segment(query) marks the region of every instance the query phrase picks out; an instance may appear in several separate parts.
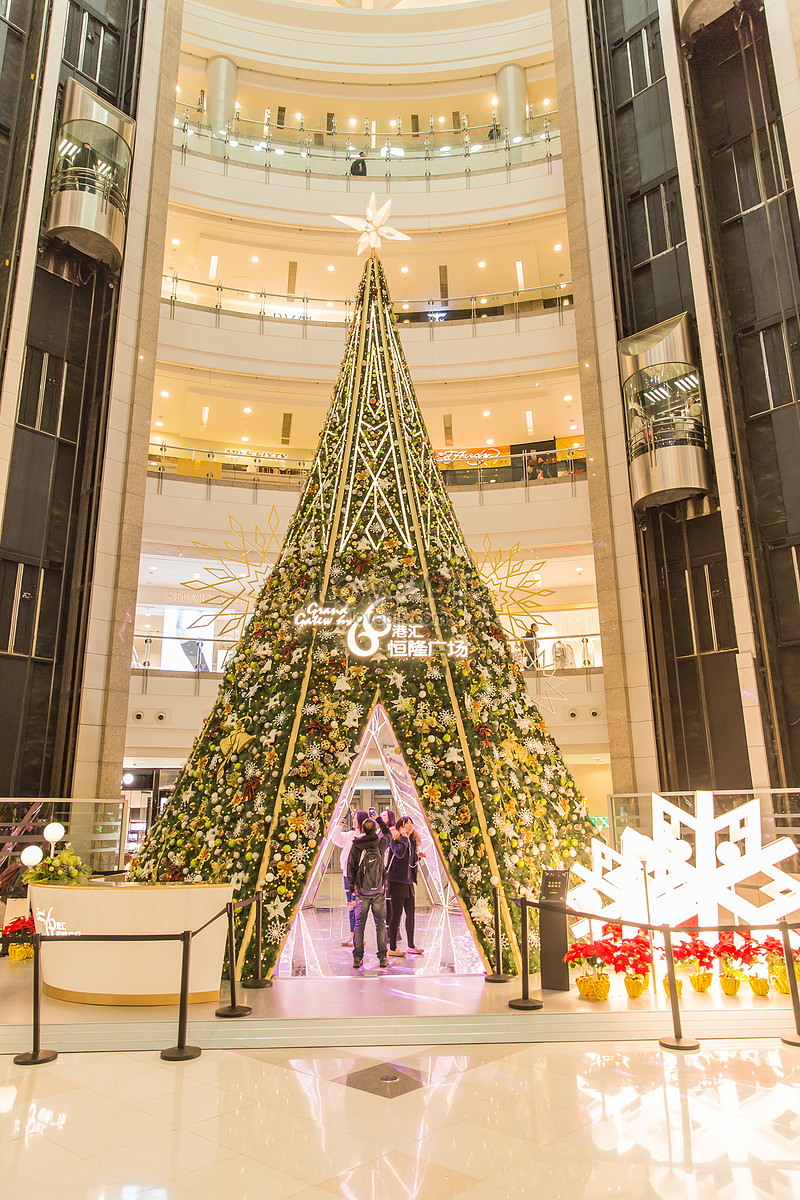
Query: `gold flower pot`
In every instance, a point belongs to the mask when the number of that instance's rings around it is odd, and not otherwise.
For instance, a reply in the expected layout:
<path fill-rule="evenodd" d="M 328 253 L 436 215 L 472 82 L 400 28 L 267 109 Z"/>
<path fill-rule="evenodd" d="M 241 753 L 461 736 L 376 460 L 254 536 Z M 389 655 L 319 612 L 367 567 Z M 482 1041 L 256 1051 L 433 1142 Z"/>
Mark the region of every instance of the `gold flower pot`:
<path fill-rule="evenodd" d="M 689 976 L 691 985 L 694 990 L 699 993 L 707 993 L 713 980 L 713 972 L 694 972 Z"/>
<path fill-rule="evenodd" d="M 683 981 L 679 977 L 676 981 L 677 996 L 681 998 Z M 662 981 L 665 992 L 669 995 L 670 994 L 669 979 L 665 975 Z"/>
<path fill-rule="evenodd" d="M 592 1001 L 604 1001 L 608 999 L 610 988 L 610 977 L 604 973 L 597 976 L 578 976 L 576 982 L 581 998 Z"/>
<path fill-rule="evenodd" d="M 632 998 L 637 998 L 641 997 L 645 986 L 645 979 L 643 976 L 626 974 L 624 977 L 625 986 L 628 996 Z"/>
<path fill-rule="evenodd" d="M 21 962 L 33 957 L 33 946 L 29 943 L 13 943 L 9 946 L 8 955 L 12 962 Z"/>
<path fill-rule="evenodd" d="M 764 997 L 768 995 L 770 987 L 770 983 L 767 978 L 760 976 L 748 976 L 749 984 L 754 995 Z"/>
<path fill-rule="evenodd" d="M 771 973 L 770 978 L 775 991 L 779 994 L 786 995 L 790 994 L 790 987 L 786 968 L 783 967 Z"/>
<path fill-rule="evenodd" d="M 741 981 L 735 977 L 725 974 L 720 974 L 720 983 L 724 994 L 732 996 L 737 994 L 739 990 Z"/>

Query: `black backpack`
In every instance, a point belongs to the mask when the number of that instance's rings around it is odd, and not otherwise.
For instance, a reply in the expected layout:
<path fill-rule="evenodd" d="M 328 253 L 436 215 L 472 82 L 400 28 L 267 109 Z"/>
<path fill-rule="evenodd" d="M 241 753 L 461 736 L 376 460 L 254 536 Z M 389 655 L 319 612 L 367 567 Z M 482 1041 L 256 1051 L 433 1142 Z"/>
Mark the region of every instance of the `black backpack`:
<path fill-rule="evenodd" d="M 357 892 L 363 896 L 372 897 L 382 894 L 385 888 L 386 870 L 379 847 L 375 845 L 364 850 L 357 869 L 355 882 Z"/>

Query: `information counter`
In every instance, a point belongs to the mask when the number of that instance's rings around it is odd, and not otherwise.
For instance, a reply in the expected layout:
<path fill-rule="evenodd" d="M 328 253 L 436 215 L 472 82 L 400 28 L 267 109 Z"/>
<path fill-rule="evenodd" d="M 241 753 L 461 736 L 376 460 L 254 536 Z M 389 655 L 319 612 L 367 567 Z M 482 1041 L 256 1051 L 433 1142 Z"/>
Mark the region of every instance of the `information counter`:
<path fill-rule="evenodd" d="M 83 942 L 80 934 L 176 934 L 199 928 L 232 899 L 232 885 L 186 884 L 146 885 L 122 882 L 118 884 L 92 883 L 82 886 L 30 884 L 30 902 L 37 933 L 64 937 L 64 942 L 45 942 L 41 949 L 42 990 L 52 998 L 81 1003 L 111 1005 L 164 1005 L 179 1001 L 182 942 Z M 223 916 L 193 938 L 190 957 L 189 1002 L 206 1002 L 218 1000 L 228 924 Z"/>

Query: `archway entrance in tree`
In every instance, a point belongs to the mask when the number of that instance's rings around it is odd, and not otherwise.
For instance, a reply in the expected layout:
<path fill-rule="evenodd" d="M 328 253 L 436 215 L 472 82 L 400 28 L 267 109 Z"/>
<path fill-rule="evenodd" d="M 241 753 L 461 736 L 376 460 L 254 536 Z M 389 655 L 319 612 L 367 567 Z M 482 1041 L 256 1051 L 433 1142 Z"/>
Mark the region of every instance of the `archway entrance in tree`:
<path fill-rule="evenodd" d="M 416 894 L 416 945 L 424 948 L 423 955 L 391 959 L 392 975 L 483 975 L 485 968 L 480 951 L 460 905 L 438 840 L 432 832 L 384 706 L 378 702 L 372 712 L 333 813 L 319 853 L 310 870 L 307 882 L 274 973 L 279 978 L 352 976 L 352 948 L 341 945 L 349 936 L 349 921 L 340 863 L 341 852 L 332 835 L 341 827 L 351 828 L 354 812 L 373 808 L 411 817 L 422 840 Z M 365 935 L 366 954 L 361 975 L 386 975 L 376 964 L 374 923 L 370 917 Z M 406 929 L 401 922 L 399 948 L 407 947 Z"/>

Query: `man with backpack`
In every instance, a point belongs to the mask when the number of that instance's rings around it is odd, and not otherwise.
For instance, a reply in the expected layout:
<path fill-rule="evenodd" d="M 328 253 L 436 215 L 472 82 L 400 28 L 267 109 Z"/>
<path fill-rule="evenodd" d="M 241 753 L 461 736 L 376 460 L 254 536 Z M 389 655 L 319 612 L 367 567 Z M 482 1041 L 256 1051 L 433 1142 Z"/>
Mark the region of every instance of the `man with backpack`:
<path fill-rule="evenodd" d="M 383 969 L 388 966 L 387 948 L 385 888 L 386 884 L 386 869 L 384 863 L 384 846 L 378 836 L 376 822 L 369 817 L 362 825 L 362 835 L 354 839 L 348 860 L 347 869 L 348 890 L 357 897 L 358 915 L 354 937 L 353 964 L 356 969 L 362 967 L 364 952 L 364 935 L 368 914 L 372 911 L 376 929 L 379 964 Z"/>

